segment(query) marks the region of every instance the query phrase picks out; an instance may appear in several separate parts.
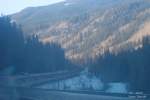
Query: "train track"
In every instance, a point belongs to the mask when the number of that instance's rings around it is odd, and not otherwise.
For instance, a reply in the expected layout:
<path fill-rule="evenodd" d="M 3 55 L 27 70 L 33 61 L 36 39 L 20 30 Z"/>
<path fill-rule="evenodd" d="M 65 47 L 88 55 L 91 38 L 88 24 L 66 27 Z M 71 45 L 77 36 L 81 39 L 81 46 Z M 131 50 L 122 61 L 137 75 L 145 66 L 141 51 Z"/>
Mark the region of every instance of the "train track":
<path fill-rule="evenodd" d="M 74 77 L 80 74 L 81 71 L 80 71 L 76 70 L 78 71 L 73 71 L 69 72 L 65 71 L 66 72 L 48 73 L 38 74 L 26 75 L 12 76 L 8 76 L 0 77 L 0 100 L 11 100 L 16 97 L 19 98 L 18 100 L 150 100 L 150 95 L 148 94 L 143 94 L 129 93 L 125 94 L 117 93 L 108 93 L 100 91 L 96 91 L 80 90 L 54 90 L 46 89 L 34 88 L 34 86 L 46 83 L 47 82 L 55 82 L 59 80 L 63 80 Z M 21 97 L 23 99 L 20 99 Z M 15 100 L 17 100 L 17 99 L 13 99 Z"/>
<path fill-rule="evenodd" d="M 80 74 L 81 70 L 76 70 L 74 71 L 64 71 L 62 72 L 48 73 L 32 74 L 26 75 L 8 76 L 1 76 L 0 78 L 1 82 L 0 80 L 0 85 L 8 85 L 8 86 L 13 84 L 15 86 L 30 87 L 36 86 L 49 82 L 56 82 L 60 80 L 63 80 L 77 76 Z"/>

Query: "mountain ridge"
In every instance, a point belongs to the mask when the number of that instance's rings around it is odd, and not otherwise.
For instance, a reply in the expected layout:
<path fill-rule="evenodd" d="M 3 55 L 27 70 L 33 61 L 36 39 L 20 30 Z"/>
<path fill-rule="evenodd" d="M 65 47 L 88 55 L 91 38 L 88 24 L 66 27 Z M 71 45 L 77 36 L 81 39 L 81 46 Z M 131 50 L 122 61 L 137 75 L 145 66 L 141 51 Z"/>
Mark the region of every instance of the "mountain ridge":
<path fill-rule="evenodd" d="M 127 50 L 134 49 L 141 47 L 141 41 L 144 36 L 150 35 L 149 31 L 150 27 L 150 2 L 147 0 L 134 0 L 132 1 L 128 0 L 124 1 L 118 0 L 114 2 L 114 0 L 107 0 L 102 2 L 102 0 L 98 1 L 94 0 L 65 0 L 67 1 L 56 4 L 48 6 L 37 8 L 38 7 L 33 8 L 29 8 L 24 10 L 19 13 L 12 15 L 12 19 L 18 23 L 22 25 L 24 31 L 26 36 L 30 35 L 35 34 L 39 36 L 41 41 L 46 42 L 56 42 L 62 45 L 66 52 L 66 56 L 70 59 L 79 61 L 87 59 L 94 59 L 98 56 L 103 54 L 108 51 L 113 53 L 117 53 L 123 50 Z"/>

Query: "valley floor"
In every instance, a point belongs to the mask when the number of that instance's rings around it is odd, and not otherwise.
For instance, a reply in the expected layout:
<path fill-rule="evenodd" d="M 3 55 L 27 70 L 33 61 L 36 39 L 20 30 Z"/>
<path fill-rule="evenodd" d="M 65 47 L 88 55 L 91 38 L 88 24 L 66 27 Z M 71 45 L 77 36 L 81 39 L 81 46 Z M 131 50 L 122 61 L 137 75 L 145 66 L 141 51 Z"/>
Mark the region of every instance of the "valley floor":
<path fill-rule="evenodd" d="M 19 100 L 136 100 L 134 97 L 121 97 L 116 96 L 98 95 L 91 94 L 75 93 L 59 91 L 47 90 L 38 89 L 24 88 L 4 88 L 4 87 L 0 89 L 0 100 L 18 100 L 17 98 L 19 98 Z M 137 99 L 140 100 L 144 100 L 142 99 Z M 15 91 L 17 92 L 14 92 Z"/>

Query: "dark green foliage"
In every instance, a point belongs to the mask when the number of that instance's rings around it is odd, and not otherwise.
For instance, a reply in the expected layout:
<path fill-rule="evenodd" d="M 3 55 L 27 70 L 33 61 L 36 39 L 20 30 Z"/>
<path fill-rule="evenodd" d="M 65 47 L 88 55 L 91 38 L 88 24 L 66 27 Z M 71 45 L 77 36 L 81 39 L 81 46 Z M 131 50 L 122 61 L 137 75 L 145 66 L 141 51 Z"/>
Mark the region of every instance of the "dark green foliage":
<path fill-rule="evenodd" d="M 71 68 L 72 64 L 65 58 L 64 51 L 61 47 L 60 45 L 52 43 L 50 44 L 44 44 L 41 42 L 39 40 L 37 36 L 33 36 L 28 38 L 29 39 L 24 40 L 22 32 L 20 28 L 17 28 L 15 23 L 11 23 L 11 20 L 7 17 L 0 17 L 0 69 L 3 69 L 11 66 L 15 68 L 15 70 L 14 74 L 25 73 L 37 73 L 50 72 L 62 70 L 66 70 L 70 68 Z"/>
<path fill-rule="evenodd" d="M 125 82 L 130 84 L 132 90 L 139 91 L 150 92 L 150 80 L 149 76 L 150 70 L 150 39 L 149 37 L 145 37 L 143 41 L 143 47 L 138 49 L 139 50 L 135 50 L 124 52 L 122 52 L 116 55 L 110 53 L 106 53 L 103 57 L 99 57 L 99 58 L 92 66 L 90 70 L 94 73 L 98 75 L 99 73 L 104 81 L 109 82 Z"/>
<path fill-rule="evenodd" d="M 23 37 L 21 33 L 22 33 L 20 29 L 16 27 L 16 24 L 15 23 L 11 23 L 10 19 L 7 17 L 0 17 L 0 68 L 8 66 L 11 66 L 15 61 L 16 63 L 16 59 L 19 59 L 17 55 L 19 55 L 21 52 L 20 48 L 21 49 L 23 45 Z"/>

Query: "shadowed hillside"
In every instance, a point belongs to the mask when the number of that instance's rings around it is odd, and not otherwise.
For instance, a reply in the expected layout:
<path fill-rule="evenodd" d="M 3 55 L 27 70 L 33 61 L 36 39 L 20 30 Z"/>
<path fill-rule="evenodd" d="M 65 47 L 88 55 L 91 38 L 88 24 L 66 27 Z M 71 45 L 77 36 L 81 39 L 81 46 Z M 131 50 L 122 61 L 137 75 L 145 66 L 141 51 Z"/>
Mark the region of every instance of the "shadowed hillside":
<path fill-rule="evenodd" d="M 83 60 L 87 60 L 89 58 L 95 58 L 100 55 L 102 55 L 108 50 L 113 53 L 117 53 L 121 51 L 138 48 L 141 44 L 142 39 L 145 35 L 149 35 L 149 31 L 150 27 L 149 25 L 150 21 L 150 2 L 147 0 L 124 0 L 126 1 L 118 0 L 104 0 L 106 1 L 101 0 L 97 1 L 98 0 L 67 0 L 67 1 L 47 6 L 27 8 L 20 12 L 12 15 L 12 19 L 23 26 L 23 32 L 29 33 L 24 36 L 35 34 L 39 36 L 41 41 L 46 42 L 56 42 L 60 43 L 66 52 L 65 54 L 68 58 L 82 62 Z"/>
<path fill-rule="evenodd" d="M 26 39 L 24 39 L 23 34 L 20 28 L 14 23 L 12 23 L 9 17 L 0 17 L 0 70 L 7 69 L 7 68 L 12 70 L 10 71 L 12 72 L 8 73 L 3 72 L 6 74 L 12 74 L 31 73 L 41 73 L 48 72 L 61 71 L 68 70 L 72 69 L 74 65 L 72 64 L 65 58 L 64 51 L 61 47 L 60 45 L 53 43 L 49 43 L 43 44 L 45 43 L 40 42 L 37 36 L 33 36 L 29 37 Z"/>
<path fill-rule="evenodd" d="M 102 57 L 100 57 L 95 61 L 91 64 L 90 70 L 93 74 L 98 75 L 102 78 L 103 81 L 108 82 L 122 82 L 127 83 L 130 85 L 130 89 L 133 91 L 141 91 L 145 92 L 150 93 L 150 85 L 149 87 L 150 81 L 149 76 L 150 70 L 150 66 L 149 68 L 150 62 L 149 63 L 150 55 L 150 37 L 145 37 L 142 42 L 142 47 L 137 49 L 137 50 L 126 51 L 116 54 L 112 54 L 109 52 L 108 52 Z"/>

